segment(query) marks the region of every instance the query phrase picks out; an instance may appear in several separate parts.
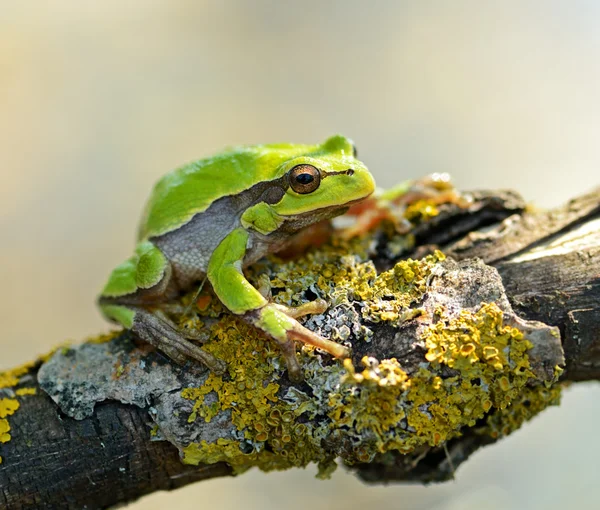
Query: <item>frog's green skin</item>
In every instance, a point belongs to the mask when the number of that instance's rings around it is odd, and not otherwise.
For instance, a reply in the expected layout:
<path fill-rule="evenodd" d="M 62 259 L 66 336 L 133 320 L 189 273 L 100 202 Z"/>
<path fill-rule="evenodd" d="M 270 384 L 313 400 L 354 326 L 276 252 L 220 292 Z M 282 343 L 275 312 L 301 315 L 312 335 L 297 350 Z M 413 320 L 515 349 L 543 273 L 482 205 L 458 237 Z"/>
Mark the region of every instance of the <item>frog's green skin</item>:
<path fill-rule="evenodd" d="M 275 144 L 236 147 L 215 156 L 185 165 L 164 176 L 156 185 L 144 212 L 134 255 L 112 272 L 99 300 L 104 315 L 128 328 L 179 362 L 191 357 L 200 360 L 216 371 L 224 370 L 222 363 L 186 339 L 184 334 L 160 312 L 160 306 L 207 277 L 220 301 L 231 311 L 263 331 L 281 345 L 291 377 L 300 378 L 300 368 L 296 359 L 293 341 L 297 340 L 317 346 L 337 357 L 347 357 L 347 349 L 304 328 L 295 319 L 301 315 L 324 311 L 323 300 L 293 310 L 270 302 L 246 280 L 241 269 L 269 253 L 279 250 L 302 228 L 344 212 L 350 204 L 365 198 L 374 191 L 374 180 L 364 165 L 357 159 L 351 140 L 337 134 L 319 145 Z"/>

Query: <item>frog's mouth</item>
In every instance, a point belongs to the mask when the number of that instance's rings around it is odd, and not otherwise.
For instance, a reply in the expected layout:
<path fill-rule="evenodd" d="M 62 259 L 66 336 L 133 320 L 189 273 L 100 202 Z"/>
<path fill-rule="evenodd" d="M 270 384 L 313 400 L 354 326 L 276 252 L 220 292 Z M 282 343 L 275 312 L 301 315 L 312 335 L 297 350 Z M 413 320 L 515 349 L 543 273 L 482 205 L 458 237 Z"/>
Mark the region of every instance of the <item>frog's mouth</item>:
<path fill-rule="evenodd" d="M 372 192 L 363 197 L 355 199 L 345 203 L 342 207 L 346 207 L 346 210 L 350 208 L 352 206 L 361 202 L 362 202 L 370 197 L 373 193 L 374 192 Z"/>
<path fill-rule="evenodd" d="M 340 205 L 334 205 L 292 215 L 280 215 L 285 220 L 278 230 L 280 232 L 294 233 L 302 229 L 321 221 L 333 219 L 346 213 L 350 209 L 352 205 L 359 203 L 366 199 L 369 195 L 362 198 L 355 199 Z"/>
<path fill-rule="evenodd" d="M 292 221 L 304 217 L 324 219 L 328 217 L 335 217 L 344 214 L 354 205 L 366 200 L 372 193 L 360 198 L 354 199 L 345 203 L 332 205 L 295 214 L 285 215 L 280 216 L 287 221 Z"/>
<path fill-rule="evenodd" d="M 363 197 L 351 200 L 342 204 L 324 207 L 324 208 L 314 210 L 309 213 L 302 213 L 305 214 L 310 214 L 317 215 L 324 211 L 332 211 L 333 217 L 339 216 L 346 213 L 353 205 L 360 203 L 370 197 L 372 194 L 371 192 Z"/>

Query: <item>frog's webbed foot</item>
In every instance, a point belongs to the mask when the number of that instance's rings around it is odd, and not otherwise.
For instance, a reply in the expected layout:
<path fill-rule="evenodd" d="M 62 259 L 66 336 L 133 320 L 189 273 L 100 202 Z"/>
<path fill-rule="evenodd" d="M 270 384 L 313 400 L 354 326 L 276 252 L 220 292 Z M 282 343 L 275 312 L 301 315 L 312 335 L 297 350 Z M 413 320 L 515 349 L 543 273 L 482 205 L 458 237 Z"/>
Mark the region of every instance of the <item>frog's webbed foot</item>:
<path fill-rule="evenodd" d="M 184 336 L 173 323 L 161 314 L 151 313 L 142 309 L 136 309 L 133 325 L 131 330 L 143 340 L 151 344 L 164 353 L 175 362 L 179 364 L 183 364 L 190 358 L 198 361 L 205 365 L 212 371 L 219 375 L 223 374 L 226 369 L 225 363 L 203 349 L 189 341 Z"/>
<path fill-rule="evenodd" d="M 316 300 L 296 307 L 289 307 L 274 303 L 270 303 L 259 309 L 248 312 L 243 316 L 246 320 L 263 331 L 279 344 L 286 363 L 290 379 L 297 381 L 302 381 L 302 371 L 297 358 L 294 341 L 298 341 L 321 349 L 337 358 L 346 358 L 350 356 L 350 351 L 347 347 L 327 339 L 301 325 L 296 319 L 309 314 L 323 313 L 327 307 L 327 303 L 321 299 Z"/>

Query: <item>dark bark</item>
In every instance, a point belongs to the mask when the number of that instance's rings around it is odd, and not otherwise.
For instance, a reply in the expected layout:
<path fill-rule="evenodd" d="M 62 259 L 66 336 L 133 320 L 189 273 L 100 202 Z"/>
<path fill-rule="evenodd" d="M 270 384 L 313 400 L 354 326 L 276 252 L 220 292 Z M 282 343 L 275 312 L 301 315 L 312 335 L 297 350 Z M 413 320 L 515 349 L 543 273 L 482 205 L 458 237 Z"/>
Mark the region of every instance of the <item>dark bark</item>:
<path fill-rule="evenodd" d="M 199 468 L 182 464 L 175 448 L 163 441 L 149 442 L 147 410 L 113 401 L 97 406 L 93 416 L 80 421 L 63 416 L 53 402 L 37 385 L 37 395 L 22 399 L 21 409 L 10 418 L 11 428 L 19 431 L 5 447 L 6 458 L 0 466 L 0 509 L 41 508 L 102 508 L 133 500 L 154 491 L 174 489 L 196 481 L 230 474 L 230 468 L 223 463 Z"/>
<path fill-rule="evenodd" d="M 540 321 L 560 328 L 567 365 L 564 378 L 573 381 L 600 380 L 600 188 L 549 212 L 525 214 L 509 222 L 507 227 L 470 243 L 462 240 L 446 251 L 449 255 L 457 258 L 478 257 L 497 268 L 502 277 L 506 293 L 515 311 L 523 318 Z"/>
<path fill-rule="evenodd" d="M 419 246 L 412 255 L 421 255 L 435 246 L 457 259 L 479 257 L 499 270 L 508 297 L 516 312 L 524 319 L 538 320 L 560 328 L 567 366 L 563 379 L 574 381 L 600 379 L 600 189 L 551 212 L 526 212 L 522 202 L 515 194 L 483 193 L 475 195 L 475 205 L 467 212 L 454 205 L 444 208 L 434 222 L 416 232 Z M 177 449 L 166 441 L 150 441 L 148 410 L 110 400 L 97 406 L 91 417 L 76 421 L 61 413 L 56 405 L 37 385 L 36 368 L 20 382 L 20 387 L 36 387 L 37 394 L 22 399 L 21 409 L 10 417 L 11 429 L 19 431 L 8 443 L 0 444 L 0 454 L 4 459 L 0 467 L 0 508 L 104 508 L 134 500 L 153 491 L 173 489 L 197 481 L 231 474 L 230 468 L 224 463 L 199 467 L 187 466 L 181 463 Z M 447 444 L 448 454 L 440 448 L 421 452 L 422 459 L 416 464 L 413 456 L 396 455 L 391 461 L 353 466 L 359 476 L 370 483 L 394 480 L 428 481 L 449 479 L 454 468 L 477 449 L 494 441 L 488 437 L 477 436 L 468 432 Z M 389 342 L 375 343 L 379 359 L 387 357 Z M 380 267 L 390 266 L 392 262 L 382 253 L 377 262 Z"/>

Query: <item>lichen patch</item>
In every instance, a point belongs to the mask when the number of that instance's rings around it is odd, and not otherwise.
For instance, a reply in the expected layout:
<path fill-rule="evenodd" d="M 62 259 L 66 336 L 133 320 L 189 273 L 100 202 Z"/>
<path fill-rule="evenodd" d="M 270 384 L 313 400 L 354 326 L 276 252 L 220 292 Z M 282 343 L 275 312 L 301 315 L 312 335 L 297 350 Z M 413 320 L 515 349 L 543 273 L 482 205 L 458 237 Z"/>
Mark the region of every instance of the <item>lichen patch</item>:
<path fill-rule="evenodd" d="M 183 447 L 184 461 L 190 463 L 229 462 L 238 474 L 253 466 L 268 470 L 319 463 L 323 473 L 329 473 L 336 457 L 348 464 L 371 461 L 377 456 L 390 451 L 409 453 L 419 448 L 440 446 L 487 418 L 490 424 L 486 429 L 492 433 L 498 428 L 496 414 L 500 412 L 512 424 L 503 430 L 512 430 L 524 420 L 517 402 L 528 387 L 539 388 L 545 377 L 532 371 L 529 354 L 534 344 L 527 338 L 533 331 L 556 341 L 556 332 L 543 325 L 528 324 L 519 329 L 506 299 L 502 297 L 500 280 L 494 270 L 478 263 L 470 269 L 450 261 L 438 252 L 421 260 L 403 260 L 390 270 L 377 275 L 368 262 L 340 258 L 332 267 L 320 265 L 319 255 L 309 254 L 297 263 L 307 265 L 306 275 L 311 275 L 310 262 L 329 268 L 326 283 L 344 273 L 336 283 L 338 303 L 322 317 L 312 318 L 307 322 L 321 332 L 339 309 L 359 307 L 366 322 L 386 322 L 396 326 L 412 320 L 418 324 L 412 344 L 424 348 L 420 368 L 407 370 L 398 359 L 362 358 L 360 370 L 349 360 L 333 361 L 308 348 L 303 349 L 302 363 L 309 392 L 292 386 L 282 387 L 283 366 L 276 348 L 237 319 L 226 316 L 213 327 L 206 348 L 229 364 L 229 375 L 226 379 L 210 374 L 204 387 L 183 389 L 182 396 L 195 402 L 188 421 L 202 420 L 207 423 L 225 409 L 232 410 L 232 423 L 235 428 L 230 437 L 213 441 L 193 441 Z M 287 287 L 290 278 L 304 278 L 299 272 L 290 277 L 289 261 L 272 267 L 274 286 Z M 553 389 L 552 398 L 537 390 L 527 394 L 537 402 L 527 405 L 538 412 L 556 401 L 557 390 Z M 462 304 L 454 294 L 454 287 L 474 286 Z M 298 298 L 306 288 L 299 287 L 293 295 L 285 294 L 286 305 Z M 309 278 L 304 284 L 317 289 L 325 282 Z M 474 281 L 497 282 L 475 288 Z M 204 399 L 210 394 L 216 397 L 209 402 Z M 495 296 L 498 302 L 486 302 Z"/>

